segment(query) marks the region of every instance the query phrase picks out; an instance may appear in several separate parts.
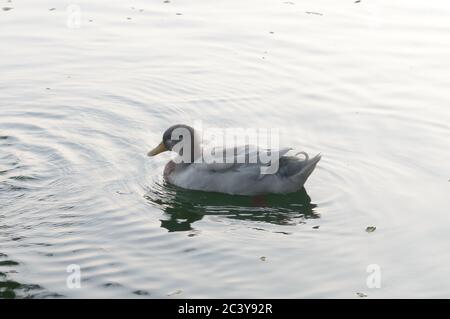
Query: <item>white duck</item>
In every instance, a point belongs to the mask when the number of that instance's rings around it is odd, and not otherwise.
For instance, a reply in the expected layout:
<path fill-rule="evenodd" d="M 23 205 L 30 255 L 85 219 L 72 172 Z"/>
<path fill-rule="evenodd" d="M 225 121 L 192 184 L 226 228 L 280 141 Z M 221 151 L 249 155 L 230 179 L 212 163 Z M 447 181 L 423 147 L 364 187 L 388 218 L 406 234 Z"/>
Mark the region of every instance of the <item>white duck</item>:
<path fill-rule="evenodd" d="M 306 158 L 302 160 L 296 156 L 286 156 L 292 148 L 283 148 L 279 150 L 269 150 L 271 154 L 278 153 L 278 170 L 272 174 L 262 174 L 262 169 L 271 163 L 266 164 L 259 161 L 255 163 L 249 162 L 242 163 L 236 158 L 244 156 L 251 156 L 262 150 L 258 148 L 252 148 L 248 145 L 233 148 L 232 163 L 228 160 L 224 163 L 207 163 L 203 161 L 198 161 L 198 154 L 202 155 L 202 147 L 192 127 L 185 125 L 180 124 L 169 127 L 164 133 L 162 142 L 155 148 L 149 152 L 147 156 L 154 156 L 165 151 L 176 151 L 179 155 L 179 160 L 183 155 L 183 148 L 175 146 L 183 140 L 183 136 L 174 134 L 177 129 L 188 131 L 190 138 L 190 153 L 190 160 L 178 161 L 171 161 L 166 164 L 164 171 L 164 178 L 171 184 L 187 189 L 241 195 L 257 195 L 271 193 L 292 193 L 301 189 L 321 158 L 319 154 L 310 159 L 306 153 L 301 152 Z"/>

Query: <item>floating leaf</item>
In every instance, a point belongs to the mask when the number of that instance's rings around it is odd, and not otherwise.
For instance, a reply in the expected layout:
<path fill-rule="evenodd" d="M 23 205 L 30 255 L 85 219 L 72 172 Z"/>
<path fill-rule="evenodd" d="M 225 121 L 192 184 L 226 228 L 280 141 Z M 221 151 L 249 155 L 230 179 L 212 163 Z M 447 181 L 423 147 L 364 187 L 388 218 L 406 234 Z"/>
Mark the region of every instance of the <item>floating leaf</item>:
<path fill-rule="evenodd" d="M 181 294 L 183 291 L 180 289 L 178 289 L 174 291 L 167 294 L 167 296 L 171 296 Z"/>
<path fill-rule="evenodd" d="M 141 295 L 150 295 L 150 293 L 144 290 L 137 290 L 132 292 L 134 293 L 132 294 Z"/>
<path fill-rule="evenodd" d="M 369 226 L 366 228 L 366 232 L 370 233 L 375 231 L 376 229 L 376 227 L 374 226 Z"/>
<path fill-rule="evenodd" d="M 304 13 L 314 15 L 322 16 L 323 14 L 319 12 L 316 12 L 308 11 Z"/>

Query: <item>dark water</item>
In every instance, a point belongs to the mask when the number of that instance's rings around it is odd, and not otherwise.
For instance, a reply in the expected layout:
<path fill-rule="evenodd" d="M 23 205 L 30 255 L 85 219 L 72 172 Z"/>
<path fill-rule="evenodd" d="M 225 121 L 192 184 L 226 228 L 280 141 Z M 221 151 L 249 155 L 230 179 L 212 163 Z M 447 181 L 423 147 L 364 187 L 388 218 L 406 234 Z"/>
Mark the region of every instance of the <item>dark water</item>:
<path fill-rule="evenodd" d="M 359 291 L 371 298 L 390 297 L 449 297 L 450 191 L 450 59 L 450 6 L 444 1 L 293 1 L 230 1 L 215 3 L 207 1 L 111 1 L 80 1 L 76 3 L 81 12 L 79 29 L 70 2 L 2 1 L 0 25 L 0 297 L 288 297 L 356 297 Z M 160 141 L 163 130 L 173 123 L 191 123 L 199 119 L 206 125 L 226 127 L 281 127 L 283 144 L 314 153 L 322 152 L 323 158 L 304 190 L 296 194 L 260 197 L 245 197 L 185 191 L 164 184 L 161 172 L 168 156 L 150 159 L 145 154 Z M 67 266 L 74 264 L 81 267 L 81 289 L 67 287 Z M 371 288 L 366 285 L 368 264 L 381 268 L 381 288 Z M 365 232 L 368 225 L 377 227 L 374 232 Z"/>

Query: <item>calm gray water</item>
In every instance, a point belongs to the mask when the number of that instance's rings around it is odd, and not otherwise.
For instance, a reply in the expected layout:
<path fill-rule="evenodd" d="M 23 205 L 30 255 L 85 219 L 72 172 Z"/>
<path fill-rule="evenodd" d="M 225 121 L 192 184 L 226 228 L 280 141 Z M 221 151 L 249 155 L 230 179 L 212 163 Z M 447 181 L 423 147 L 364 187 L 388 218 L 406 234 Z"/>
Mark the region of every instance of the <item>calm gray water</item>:
<path fill-rule="evenodd" d="M 173 298 L 190 297 L 358 298 L 358 291 L 370 298 L 419 297 L 450 297 L 450 103 L 450 6 L 447 1 L 333 0 L 254 1 L 143 1 L 1 1 L 0 34 L 0 297 L 127 297 Z M 163 130 L 174 123 L 191 123 L 200 119 L 204 125 L 226 127 L 278 127 L 283 129 L 283 143 L 324 157 L 301 193 L 273 196 L 262 199 L 184 191 L 163 184 L 162 171 L 168 155 L 150 159 L 145 154 L 160 141 Z M 68 265 L 81 266 L 81 289 L 70 289 L 66 284 Z M 381 288 L 367 287 L 368 265 L 380 266 Z M 80 26 L 73 11 L 81 8 Z M 365 232 L 368 225 L 377 227 L 373 233 Z"/>

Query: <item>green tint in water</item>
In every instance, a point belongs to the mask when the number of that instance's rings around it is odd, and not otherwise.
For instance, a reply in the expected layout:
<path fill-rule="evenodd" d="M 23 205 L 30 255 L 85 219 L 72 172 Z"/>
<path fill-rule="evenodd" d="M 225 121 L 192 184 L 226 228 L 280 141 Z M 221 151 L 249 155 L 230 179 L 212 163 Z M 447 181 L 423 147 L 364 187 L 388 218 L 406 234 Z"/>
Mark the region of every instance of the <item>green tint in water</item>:
<path fill-rule="evenodd" d="M 144 196 L 151 204 L 165 212 L 166 218 L 161 221 L 161 227 L 165 228 L 170 231 L 183 231 L 192 230 L 195 222 L 200 220 L 206 215 L 216 215 L 234 219 L 247 220 L 256 222 L 271 223 L 277 225 L 293 225 L 304 222 L 303 219 L 316 218 L 320 218 L 319 214 L 314 211 L 316 205 L 311 203 L 311 199 L 304 188 L 297 193 L 282 195 L 275 194 L 256 196 L 240 196 L 187 190 L 181 189 L 164 183 L 159 192 L 150 191 Z"/>
<path fill-rule="evenodd" d="M 295 1 L 295 5 L 277 0 L 185 1 L 133 0 L 133 8 L 121 1 L 79 0 L 71 7 L 48 0 L 21 0 L 13 10 L 0 10 L 0 252 L 7 255 L 0 257 L 0 297 L 141 298 L 232 298 L 241 297 L 332 298 L 449 297 L 450 279 L 448 275 L 450 235 L 450 114 L 449 1 L 398 0 L 354 1 L 313 0 Z M 244 128 L 280 128 L 280 146 L 325 155 L 301 192 L 288 195 L 245 197 L 185 191 L 162 184 L 161 180 L 168 153 L 151 159 L 145 153 L 160 142 L 163 130 L 176 123 L 194 124 L 200 119 L 205 127 Z M 66 285 L 73 265 L 81 267 L 81 288 Z M 371 269 L 381 270 L 381 288 L 371 288 L 366 284 Z"/>

